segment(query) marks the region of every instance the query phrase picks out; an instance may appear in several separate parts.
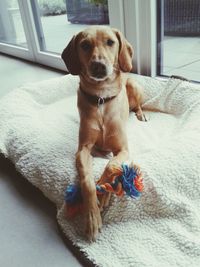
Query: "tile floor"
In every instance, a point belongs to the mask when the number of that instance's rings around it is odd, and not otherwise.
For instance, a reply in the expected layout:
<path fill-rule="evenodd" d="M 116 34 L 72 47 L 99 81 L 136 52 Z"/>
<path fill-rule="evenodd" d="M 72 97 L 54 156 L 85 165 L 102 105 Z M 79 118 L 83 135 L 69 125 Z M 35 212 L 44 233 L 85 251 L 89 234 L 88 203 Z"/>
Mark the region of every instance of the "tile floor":
<path fill-rule="evenodd" d="M 161 74 L 168 76 L 173 74 L 182 76 L 188 79 L 200 82 L 200 37 L 165 37 L 163 44 L 163 62 L 161 68 Z"/>

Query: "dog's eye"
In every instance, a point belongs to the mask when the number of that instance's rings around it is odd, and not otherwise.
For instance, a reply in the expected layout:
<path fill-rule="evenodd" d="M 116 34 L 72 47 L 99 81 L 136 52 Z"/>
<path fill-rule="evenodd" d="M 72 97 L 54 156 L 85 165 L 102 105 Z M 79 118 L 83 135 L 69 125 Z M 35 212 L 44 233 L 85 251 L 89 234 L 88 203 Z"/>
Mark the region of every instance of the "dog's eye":
<path fill-rule="evenodd" d="M 107 41 L 107 45 L 111 47 L 112 45 L 113 47 L 114 41 L 113 40 L 109 39 Z"/>
<path fill-rule="evenodd" d="M 83 50 L 87 52 L 87 51 L 91 50 L 92 45 L 91 44 L 89 41 L 83 41 L 80 45 Z"/>

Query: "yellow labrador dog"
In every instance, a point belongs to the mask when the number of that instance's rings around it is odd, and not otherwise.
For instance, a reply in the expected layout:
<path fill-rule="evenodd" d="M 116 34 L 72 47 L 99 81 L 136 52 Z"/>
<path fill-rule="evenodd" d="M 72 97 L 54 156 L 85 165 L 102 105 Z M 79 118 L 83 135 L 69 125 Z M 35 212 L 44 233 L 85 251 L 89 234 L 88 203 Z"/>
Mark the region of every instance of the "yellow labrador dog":
<path fill-rule="evenodd" d="M 122 163 L 127 160 L 129 155 L 125 127 L 129 112 L 131 110 L 135 111 L 138 119 L 143 120 L 145 119 L 140 106 L 142 99 L 142 89 L 134 80 L 131 76 L 124 72 L 131 72 L 133 50 L 131 46 L 128 42 L 118 30 L 105 26 L 92 26 L 74 36 L 62 53 L 62 58 L 66 65 L 69 72 L 74 75 L 79 75 L 80 79 L 80 84 L 78 92 L 78 106 L 80 117 L 79 144 L 76 156 L 76 164 L 80 179 L 80 184 L 84 201 L 86 221 L 86 234 L 90 240 L 95 240 L 102 225 L 100 210 L 107 206 L 111 195 L 107 194 L 100 198 L 98 203 L 95 184 L 92 174 L 92 149 L 97 149 L 103 153 L 112 152 L 113 156 L 106 167 L 104 171 L 108 180 L 111 173 L 112 166 L 115 165 L 121 166 Z"/>

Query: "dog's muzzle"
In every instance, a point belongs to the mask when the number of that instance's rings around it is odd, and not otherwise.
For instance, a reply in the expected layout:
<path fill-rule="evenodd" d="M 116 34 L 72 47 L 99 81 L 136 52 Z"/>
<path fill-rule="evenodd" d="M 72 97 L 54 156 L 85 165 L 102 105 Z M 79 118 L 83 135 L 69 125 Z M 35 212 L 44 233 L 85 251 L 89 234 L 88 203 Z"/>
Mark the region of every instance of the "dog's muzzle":
<path fill-rule="evenodd" d="M 91 62 L 89 70 L 92 77 L 99 79 L 105 78 L 108 74 L 107 72 L 107 68 L 105 64 L 100 62 L 94 61 L 92 62 Z"/>

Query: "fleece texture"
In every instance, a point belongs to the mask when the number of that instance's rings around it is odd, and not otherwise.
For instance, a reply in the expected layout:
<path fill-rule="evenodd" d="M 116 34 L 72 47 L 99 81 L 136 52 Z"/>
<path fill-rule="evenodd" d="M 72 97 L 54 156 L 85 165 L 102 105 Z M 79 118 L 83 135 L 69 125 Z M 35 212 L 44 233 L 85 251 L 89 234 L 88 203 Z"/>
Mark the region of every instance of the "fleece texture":
<path fill-rule="evenodd" d="M 134 200 L 126 197 L 119 199 L 112 195 L 110 206 L 102 213 L 104 227 L 96 242 L 90 244 L 84 239 L 83 230 L 83 218 L 80 214 L 75 220 L 68 220 L 64 217 L 63 208 L 64 190 L 68 184 L 76 182 L 78 178 L 75 166 L 75 153 L 77 149 L 79 118 L 76 103 L 76 93 L 80 79 L 69 75 L 63 77 L 24 86 L 13 91 L 0 100 L 0 152 L 12 161 L 16 167 L 31 183 L 37 187 L 52 201 L 56 204 L 58 210 L 57 219 L 65 235 L 94 263 L 98 266 L 109 267 L 177 267 L 195 267 L 200 266 L 200 89 L 198 85 L 176 79 L 170 79 L 165 81 L 134 75 L 135 79 L 143 85 L 145 94 L 144 105 L 148 122 L 138 121 L 135 115 L 131 112 L 127 125 L 127 133 L 131 160 L 140 166 L 143 173 L 145 189 L 140 200 Z M 98 179 L 109 159 L 93 158 L 94 179 Z"/>

